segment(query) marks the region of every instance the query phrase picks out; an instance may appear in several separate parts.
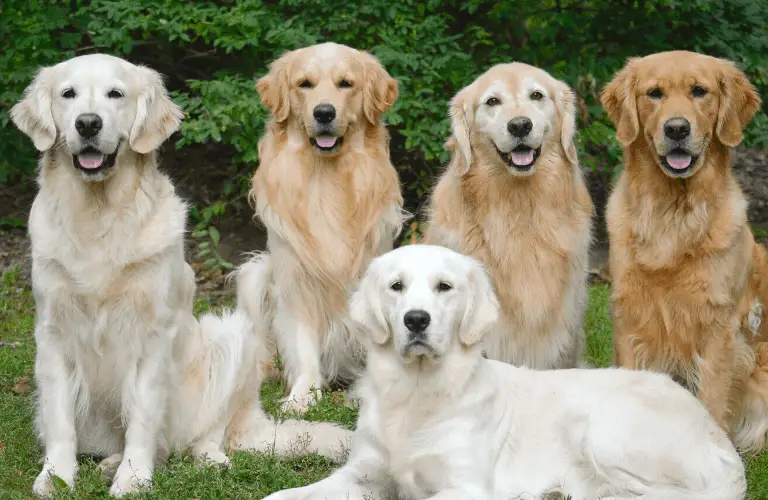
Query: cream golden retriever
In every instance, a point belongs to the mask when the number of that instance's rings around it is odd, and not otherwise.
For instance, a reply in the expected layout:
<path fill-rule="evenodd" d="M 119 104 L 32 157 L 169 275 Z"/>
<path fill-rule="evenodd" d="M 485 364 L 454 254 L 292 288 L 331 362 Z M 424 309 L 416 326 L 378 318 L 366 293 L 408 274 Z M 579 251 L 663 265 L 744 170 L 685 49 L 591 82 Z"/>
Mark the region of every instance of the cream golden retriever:
<path fill-rule="evenodd" d="M 251 181 L 257 216 L 268 230 L 268 253 L 258 254 L 238 270 L 238 303 L 256 325 L 266 316 L 266 337 L 275 340 L 291 388 L 283 408 L 304 411 L 325 385 L 352 381 L 358 375 L 364 356 L 347 313 L 347 288 L 354 285 L 370 259 L 392 248 L 394 238 L 400 233 L 404 216 L 398 173 L 389 160 L 388 133 L 380 121 L 381 115 L 392 106 L 398 95 L 398 84 L 372 55 L 339 44 L 325 43 L 287 53 L 271 64 L 269 72 L 256 83 L 262 101 L 273 114 L 259 145 L 260 164 Z"/>
<path fill-rule="evenodd" d="M 183 451 L 226 464 L 225 439 L 231 448 L 273 448 L 283 454 L 314 450 L 332 456 L 340 449 L 349 431 L 327 424 L 288 422 L 277 426 L 263 414 L 259 400 L 260 368 L 268 356 L 263 345 L 250 332 L 251 326 L 244 314 L 204 315 L 198 323 L 192 313 L 195 284 L 193 271 L 184 261 L 183 240 L 187 210 L 167 177 L 158 170 L 155 151 L 178 127 L 183 114 L 168 96 L 158 73 L 111 56 L 96 54 L 75 58 L 41 70 L 11 113 L 14 122 L 43 154 L 40 161 L 39 190 L 28 219 L 32 248 L 32 283 L 36 306 L 36 339 L 37 425 L 45 453 L 44 466 L 32 490 L 40 496 L 53 491 L 54 474 L 72 486 L 77 468 L 76 453 L 107 457 L 101 467 L 114 474 L 110 494 L 122 496 L 150 483 L 155 463 L 165 460 L 170 451 Z M 318 440 L 309 443 L 305 435 L 318 431 Z"/>
<path fill-rule="evenodd" d="M 311 485 L 275 493 L 265 500 L 306 500 L 323 499 L 482 500 L 539 499 L 548 492 L 558 492 L 572 500 L 618 499 L 679 500 L 742 500 L 747 489 L 743 463 L 727 436 L 696 398 L 664 374 L 618 369 L 533 370 L 481 357 L 483 336 L 492 330 L 499 311 L 489 278 L 480 262 L 441 246 L 407 245 L 373 260 L 351 301 L 351 316 L 364 326 L 368 353 L 366 372 L 360 381 L 361 411 L 348 462 L 331 476 Z"/>
<path fill-rule="evenodd" d="M 765 326 L 760 330 L 765 293 L 765 250 L 755 242 L 747 223 L 745 198 L 731 171 L 731 148 L 741 142 L 743 129 L 760 106 L 760 98 L 744 74 L 728 61 L 686 51 L 672 51 L 629 60 L 604 90 L 601 101 L 617 128 L 617 138 L 624 148 L 625 167 L 608 201 L 607 218 L 610 240 L 610 270 L 613 286 L 614 339 L 618 366 L 656 370 L 670 374 L 695 393 L 723 427 L 732 432 L 738 447 L 747 451 L 763 447 L 768 427 L 768 383 L 764 374 L 768 368 L 768 347 Z"/>
<path fill-rule="evenodd" d="M 543 70 L 520 63 L 496 65 L 457 94 L 450 105 L 453 134 L 447 144 L 453 154 L 452 160 L 436 186 L 431 198 L 429 226 L 424 242 L 442 245 L 479 259 L 489 271 L 501 306 L 500 320 L 486 338 L 486 353 L 489 358 L 539 369 L 576 367 L 583 363 L 585 344 L 583 320 L 587 297 L 588 251 L 590 242 L 593 206 L 582 176 L 573 142 L 575 130 L 574 95 L 567 85 L 553 78 Z"/>

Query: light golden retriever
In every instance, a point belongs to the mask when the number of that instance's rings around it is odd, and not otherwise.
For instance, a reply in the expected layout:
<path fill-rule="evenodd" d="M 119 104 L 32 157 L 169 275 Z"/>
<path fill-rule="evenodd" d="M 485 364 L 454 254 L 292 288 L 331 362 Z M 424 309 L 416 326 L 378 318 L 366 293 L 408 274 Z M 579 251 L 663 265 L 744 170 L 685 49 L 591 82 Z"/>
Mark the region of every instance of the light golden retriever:
<path fill-rule="evenodd" d="M 259 143 L 260 164 L 251 182 L 257 216 L 268 230 L 268 253 L 258 255 L 238 269 L 238 303 L 257 326 L 265 316 L 266 337 L 274 336 L 291 391 L 283 404 L 286 410 L 304 411 L 325 385 L 352 381 L 359 372 L 364 356 L 347 315 L 347 288 L 354 285 L 370 259 L 392 248 L 394 238 L 400 233 L 404 216 L 398 175 L 389 158 L 389 135 L 379 118 L 393 105 L 398 95 L 398 84 L 372 55 L 339 44 L 325 43 L 289 52 L 271 64 L 268 74 L 257 81 L 258 96 L 273 114 Z"/>
<path fill-rule="evenodd" d="M 575 130 L 574 95 L 568 86 L 542 70 L 522 63 L 496 65 L 457 94 L 450 105 L 453 135 L 447 144 L 453 154 L 451 162 L 437 184 L 431 198 L 429 225 L 424 242 L 445 246 L 477 258 L 489 269 L 501 306 L 499 322 L 486 339 L 486 353 L 489 358 L 539 369 L 576 367 L 583 363 L 585 344 L 583 320 L 587 297 L 588 250 L 590 245 L 593 206 L 582 176 L 573 142 Z"/>
<path fill-rule="evenodd" d="M 351 316 L 365 326 L 368 366 L 360 382 L 361 410 L 348 462 L 329 477 L 311 485 L 278 492 L 264 500 L 398 500 L 539 500 L 552 491 L 574 500 L 618 499 L 679 500 L 743 500 L 746 488 L 744 465 L 726 434 L 696 398 L 664 374 L 618 369 L 535 370 L 481 358 L 482 337 L 490 331 L 499 311 L 488 275 L 478 261 L 441 246 L 407 245 L 373 260 L 350 304 Z"/>
<path fill-rule="evenodd" d="M 764 249 L 755 243 L 746 220 L 746 200 L 731 171 L 731 148 L 742 142 L 742 131 L 759 107 L 761 100 L 744 74 L 728 61 L 686 51 L 672 51 L 629 60 L 602 92 L 602 103 L 618 129 L 615 135 L 624 148 L 625 167 L 609 199 L 606 214 L 610 240 L 610 259 L 616 363 L 623 367 L 666 371 L 694 392 L 724 428 L 732 432 L 738 447 L 745 450 L 762 448 L 768 426 L 768 387 L 763 374 L 768 367 L 765 326 L 761 334 L 762 307 L 768 297 L 763 289 L 766 266 Z"/>
<path fill-rule="evenodd" d="M 75 58 L 41 70 L 11 112 L 12 120 L 43 154 L 40 161 L 39 190 L 29 217 L 32 258 L 32 283 L 36 306 L 36 339 L 37 425 L 45 453 L 44 465 L 32 488 L 35 494 L 44 495 L 54 491 L 54 474 L 72 486 L 77 468 L 76 453 L 103 456 L 102 468 L 114 474 L 110 494 L 120 496 L 150 484 L 155 464 L 166 459 L 170 451 L 183 451 L 221 463 L 229 463 L 223 447 L 268 449 L 274 446 L 279 454 L 316 450 L 332 457 L 342 449 L 348 431 L 329 424 L 289 422 L 276 426 L 262 411 L 259 400 L 260 368 L 268 356 L 264 347 L 250 332 L 251 326 L 244 314 L 203 315 L 198 323 L 192 313 L 195 284 L 193 271 L 184 261 L 185 204 L 175 193 L 169 179 L 158 170 L 155 150 L 179 127 L 183 112 L 169 99 L 158 72 L 108 55 L 95 54 Z M 308 444 L 305 435 L 318 430 L 317 440 Z"/>

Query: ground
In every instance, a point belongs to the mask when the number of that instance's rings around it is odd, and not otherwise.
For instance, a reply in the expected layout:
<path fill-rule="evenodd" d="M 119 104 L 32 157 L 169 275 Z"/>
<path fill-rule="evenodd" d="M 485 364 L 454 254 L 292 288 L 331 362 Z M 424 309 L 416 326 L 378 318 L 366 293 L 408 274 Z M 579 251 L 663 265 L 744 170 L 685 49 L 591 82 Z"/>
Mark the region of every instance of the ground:
<path fill-rule="evenodd" d="M 18 269 L 12 268 L 4 273 L 0 281 L 0 329 L 2 341 L 0 345 L 0 500 L 31 498 L 31 485 L 39 471 L 42 452 L 34 437 L 32 426 L 33 412 L 31 404 L 34 387 L 33 370 L 35 348 L 33 338 L 34 306 L 30 292 Z M 239 452 L 234 455 L 230 469 L 213 466 L 202 466 L 188 458 L 172 457 L 168 465 L 157 469 L 153 491 L 135 497 L 154 499 L 231 499 L 248 498 L 259 499 L 278 490 L 310 483 L 326 476 L 333 470 L 334 465 L 317 455 L 291 460 L 278 459 L 268 455 Z M 611 338 L 612 332 L 608 315 L 609 284 L 599 282 L 591 285 L 586 322 L 588 337 L 587 359 L 598 367 L 611 364 L 612 353 Z M 107 498 L 108 486 L 91 459 L 82 457 L 80 471 L 74 491 L 62 490 L 56 493 L 55 498 L 64 499 Z M 339 392 L 328 395 L 304 417 L 311 420 L 329 420 L 354 428 L 355 411 L 344 405 Z M 748 468 L 749 499 L 768 499 L 768 453 L 754 457 L 745 457 Z M 278 381 L 267 381 L 263 389 L 263 402 L 268 412 L 274 415 L 278 408 L 277 401 L 284 389 Z M 196 303 L 197 313 L 211 308 L 210 302 L 204 297 Z"/>

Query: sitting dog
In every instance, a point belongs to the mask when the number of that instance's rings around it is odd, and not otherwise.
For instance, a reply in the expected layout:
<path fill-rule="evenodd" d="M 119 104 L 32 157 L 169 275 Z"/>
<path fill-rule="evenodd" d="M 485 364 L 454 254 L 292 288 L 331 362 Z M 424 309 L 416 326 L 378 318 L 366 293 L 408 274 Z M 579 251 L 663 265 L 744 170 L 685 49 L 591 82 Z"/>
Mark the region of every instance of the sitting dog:
<path fill-rule="evenodd" d="M 451 104 L 452 136 L 447 145 L 452 151 L 452 160 L 432 192 L 429 225 L 424 242 L 441 245 L 479 259 L 490 273 L 501 308 L 500 319 L 486 338 L 485 349 L 489 358 L 537 369 L 570 368 L 583 365 L 585 345 L 583 319 L 587 301 L 588 251 L 591 238 L 592 202 L 584 182 L 573 141 L 575 130 L 575 96 L 568 86 L 542 70 L 522 63 L 496 65 L 455 96 Z"/>
<path fill-rule="evenodd" d="M 499 308 L 487 273 L 478 261 L 440 246 L 413 245 L 402 247 L 373 260 L 351 300 L 351 316 L 366 327 L 368 356 L 366 372 L 360 381 L 361 411 L 348 462 L 329 477 L 311 485 L 274 493 L 265 500 L 345 499 L 474 500 L 540 499 L 545 493 L 558 492 L 573 500 L 634 498 L 681 500 L 742 500 L 746 490 L 745 469 L 728 437 L 697 399 L 664 374 L 620 369 L 577 369 L 538 371 L 482 358 L 482 339 L 497 319 Z"/>
<path fill-rule="evenodd" d="M 283 405 L 284 410 L 304 411 L 326 385 L 346 385 L 359 375 L 365 356 L 347 314 L 347 289 L 356 283 L 370 259 L 392 248 L 393 242 L 401 230 L 404 215 L 398 175 L 389 158 L 389 134 L 379 119 L 397 100 L 398 84 L 372 55 L 342 45 L 326 43 L 289 52 L 271 64 L 269 72 L 256 83 L 262 101 L 273 114 L 259 143 L 260 164 L 252 180 L 252 193 L 258 218 L 268 231 L 268 253 L 258 254 L 237 271 L 238 308 L 246 312 L 254 325 L 264 325 L 259 334 L 277 345 L 290 391 Z"/>
<path fill-rule="evenodd" d="M 623 145 L 625 166 L 608 201 L 606 216 L 610 242 L 610 260 L 616 364 L 626 368 L 655 370 L 668 374 L 695 393 L 718 422 L 733 435 L 738 448 L 745 451 L 763 448 L 768 430 L 768 331 L 762 313 L 768 297 L 767 270 L 765 248 L 755 242 L 746 219 L 747 202 L 731 170 L 731 148 L 742 142 L 743 130 L 760 106 L 760 97 L 746 77 L 732 62 L 692 52 L 674 51 L 630 59 L 603 91 L 602 102 L 617 128 L 616 138 Z"/>
<path fill-rule="evenodd" d="M 169 99 L 158 72 L 107 55 L 95 54 L 75 58 L 41 70 L 11 113 L 13 121 L 43 153 L 40 163 L 39 190 L 29 217 L 32 259 L 32 283 L 37 313 L 35 331 L 36 348 L 37 426 L 45 451 L 44 465 L 32 488 L 37 496 L 52 492 L 54 474 L 72 486 L 77 468 L 76 453 L 107 457 L 101 466 L 114 474 L 110 494 L 118 496 L 150 484 L 155 464 L 166 459 L 170 452 L 188 449 L 195 456 L 226 464 L 225 439 L 231 448 L 275 448 L 280 455 L 312 450 L 334 457 L 350 432 L 327 423 L 287 422 L 276 426 L 262 411 L 259 400 L 260 370 L 268 355 L 241 313 L 203 316 L 199 322 L 193 317 L 194 273 L 184 260 L 183 239 L 187 210 L 167 177 L 158 170 L 155 150 L 179 127 L 183 112 Z M 304 436 L 317 430 L 319 438 L 308 443 Z"/>

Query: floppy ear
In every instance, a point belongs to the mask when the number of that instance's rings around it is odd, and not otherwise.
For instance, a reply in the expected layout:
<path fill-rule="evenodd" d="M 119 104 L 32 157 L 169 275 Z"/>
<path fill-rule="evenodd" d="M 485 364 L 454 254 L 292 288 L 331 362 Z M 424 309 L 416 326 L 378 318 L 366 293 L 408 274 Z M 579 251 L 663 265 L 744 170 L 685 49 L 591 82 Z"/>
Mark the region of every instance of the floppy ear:
<path fill-rule="evenodd" d="M 466 305 L 459 329 L 459 339 L 466 346 L 470 346 L 481 340 L 497 320 L 499 315 L 499 304 L 489 276 L 485 268 L 477 261 L 468 257 L 464 257 L 471 260 L 470 283 Z"/>
<path fill-rule="evenodd" d="M 575 119 L 575 104 L 576 98 L 574 92 L 565 84 L 561 82 L 560 88 L 557 93 L 558 103 L 557 107 L 560 117 L 561 126 L 560 135 L 562 148 L 565 155 L 569 162 L 574 165 L 578 165 L 578 158 L 574 140 L 576 128 Z"/>
<path fill-rule="evenodd" d="M 261 101 L 272 113 L 279 124 L 284 121 L 289 117 L 290 107 L 289 86 L 287 70 L 289 57 L 292 51 L 283 55 L 271 64 L 268 73 L 259 79 L 256 83 L 256 89 Z"/>
<path fill-rule="evenodd" d="M 56 140 L 57 132 L 51 109 L 52 105 L 52 96 L 53 72 L 51 67 L 40 69 L 30 85 L 25 89 L 22 99 L 11 108 L 10 115 L 13 123 L 25 134 L 31 138 L 36 149 L 40 151 L 45 151 L 51 148 Z"/>
<path fill-rule="evenodd" d="M 365 79 L 363 93 L 363 110 L 367 120 L 374 125 L 378 125 L 378 121 L 381 115 L 392 107 L 396 101 L 399 95 L 399 88 L 398 81 L 391 76 L 375 56 L 363 51 L 364 56 L 368 59 L 365 64 Z"/>
<path fill-rule="evenodd" d="M 721 60 L 722 70 L 719 80 L 721 94 L 716 131 L 718 137 L 723 144 L 730 147 L 736 147 L 743 139 L 743 130 L 753 117 L 761 105 L 761 99 L 754 86 L 750 83 L 745 74 L 736 67 L 731 61 Z"/>
<path fill-rule="evenodd" d="M 472 149 L 470 137 L 471 130 L 474 120 L 474 113 L 472 105 L 469 99 L 469 86 L 461 91 L 451 100 L 450 107 L 450 114 L 452 133 L 452 139 L 454 147 L 454 156 L 459 162 L 459 174 L 463 175 L 468 172 L 472 162 Z"/>
<path fill-rule="evenodd" d="M 613 80 L 605 87 L 601 95 L 601 103 L 616 127 L 616 138 L 623 146 L 627 146 L 635 140 L 639 132 L 639 124 L 635 91 L 636 84 L 633 63 L 637 58 L 630 58 L 624 68 L 616 73 Z"/>
<path fill-rule="evenodd" d="M 352 320 L 362 325 L 373 341 L 377 344 L 381 345 L 387 342 L 390 335 L 390 331 L 388 323 L 384 315 L 381 302 L 380 290 L 376 288 L 377 276 L 374 268 L 370 266 L 361 280 L 357 289 L 351 296 L 349 304 L 349 313 Z"/>
<path fill-rule="evenodd" d="M 146 154 L 156 149 L 178 129 L 184 116 L 182 109 L 171 100 L 163 83 L 162 77 L 158 72 L 146 67 L 138 66 L 140 90 L 137 101 L 136 114 L 129 138 L 130 148 L 141 154 Z"/>

